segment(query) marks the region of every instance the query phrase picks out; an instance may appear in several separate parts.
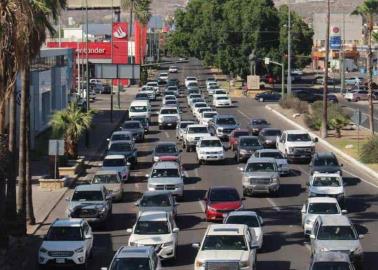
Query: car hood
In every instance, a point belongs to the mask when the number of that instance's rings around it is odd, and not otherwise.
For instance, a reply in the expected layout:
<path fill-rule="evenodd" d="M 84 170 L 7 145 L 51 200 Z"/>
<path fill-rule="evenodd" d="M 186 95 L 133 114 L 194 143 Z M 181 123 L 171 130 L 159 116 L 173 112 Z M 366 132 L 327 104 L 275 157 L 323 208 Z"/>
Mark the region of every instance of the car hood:
<path fill-rule="evenodd" d="M 172 234 L 148 235 L 144 235 L 132 234 L 129 239 L 129 242 L 136 242 L 140 245 L 153 245 L 160 244 L 172 241 L 173 240 L 173 236 Z"/>
<path fill-rule="evenodd" d="M 200 147 L 199 149 L 200 151 L 209 152 L 219 152 L 224 150 L 223 147 Z"/>
<path fill-rule="evenodd" d="M 333 195 L 343 193 L 343 187 L 320 187 L 310 186 L 309 188 L 309 192 L 320 194 L 328 194 Z"/>
<path fill-rule="evenodd" d="M 268 178 L 277 177 L 278 175 L 278 173 L 276 172 L 248 172 L 244 174 L 245 177 L 258 178 Z"/>
<path fill-rule="evenodd" d="M 189 137 L 193 138 L 194 137 L 204 138 L 206 137 L 210 137 L 212 136 L 208 133 L 192 133 L 190 134 L 186 133 L 186 136 Z"/>
<path fill-rule="evenodd" d="M 292 147 L 312 147 L 316 145 L 311 141 L 288 141 L 286 142 L 287 146 Z"/>
<path fill-rule="evenodd" d="M 237 125 L 225 125 L 217 124 L 216 126 L 217 128 L 230 129 L 235 129 L 240 127 Z"/>
<path fill-rule="evenodd" d="M 322 172 L 335 173 L 342 170 L 341 169 L 339 166 L 314 166 L 313 169 L 313 171 L 318 171 Z"/>
<path fill-rule="evenodd" d="M 123 129 L 124 131 L 128 131 L 134 134 L 137 133 L 143 132 L 145 130 L 140 128 L 132 129 L 131 129 L 127 128 L 129 129 Z M 143 115 L 147 114 L 145 113 L 132 113 L 136 115 L 138 114 Z"/>
<path fill-rule="evenodd" d="M 69 204 L 69 209 L 73 210 L 76 209 L 80 208 L 81 209 L 99 209 L 105 206 L 105 202 L 101 201 L 89 201 L 91 202 L 85 201 L 70 201 Z"/>
<path fill-rule="evenodd" d="M 316 240 L 316 249 L 326 248 L 327 249 L 330 251 L 339 251 L 346 250 L 353 251 L 357 248 L 360 247 L 360 243 L 359 240 Z"/>
<path fill-rule="evenodd" d="M 241 150 L 252 151 L 258 150 L 264 148 L 261 146 L 239 146 L 240 151 Z"/>
<path fill-rule="evenodd" d="M 275 159 L 278 166 L 288 165 L 288 163 L 287 159 Z"/>
<path fill-rule="evenodd" d="M 111 171 L 122 172 L 126 169 L 127 172 L 128 168 L 129 167 L 121 166 L 116 166 L 112 167 L 114 166 L 110 167 L 104 166 L 101 168 L 101 170 L 106 171 Z"/>
<path fill-rule="evenodd" d="M 133 152 L 134 151 L 120 151 L 108 150 L 107 153 L 107 155 L 125 155 L 123 156 L 128 157 L 132 156 Z"/>
<path fill-rule="evenodd" d="M 101 184 L 106 187 L 107 190 L 111 191 L 120 190 L 122 185 L 121 183 L 114 183 L 110 184 Z"/>
<path fill-rule="evenodd" d="M 265 141 L 270 141 L 275 142 L 277 138 L 276 136 L 265 136 L 261 138 Z"/>
<path fill-rule="evenodd" d="M 244 261 L 248 260 L 249 256 L 249 251 L 239 250 L 202 250 L 198 252 L 198 254 L 196 260 L 202 261 L 224 261 L 226 257 L 228 261 Z"/>
<path fill-rule="evenodd" d="M 169 177 L 165 178 L 161 177 L 163 178 L 150 178 L 148 179 L 148 183 L 157 184 L 183 184 L 183 182 L 182 178 L 178 177 Z"/>
<path fill-rule="evenodd" d="M 43 241 L 42 245 L 40 246 L 42 247 L 49 251 L 73 251 L 82 247 L 84 247 L 84 241 Z"/>
<path fill-rule="evenodd" d="M 161 211 L 168 212 L 172 213 L 174 210 L 175 209 L 171 206 L 165 207 L 156 206 L 152 207 L 147 207 L 149 206 L 146 207 L 140 206 L 139 209 L 140 214 L 141 212 L 152 211 Z"/>
<path fill-rule="evenodd" d="M 209 207 L 216 208 L 214 209 L 221 210 L 232 210 L 239 209 L 242 205 L 243 204 L 239 201 L 232 201 L 228 202 L 211 202 L 209 203 Z"/>

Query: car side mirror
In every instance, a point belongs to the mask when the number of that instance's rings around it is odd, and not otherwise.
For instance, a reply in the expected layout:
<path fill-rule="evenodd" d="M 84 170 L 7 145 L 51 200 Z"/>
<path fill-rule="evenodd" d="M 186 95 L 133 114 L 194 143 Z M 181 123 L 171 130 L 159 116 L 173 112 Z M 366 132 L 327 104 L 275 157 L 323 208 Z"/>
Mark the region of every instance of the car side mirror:
<path fill-rule="evenodd" d="M 151 176 L 148 174 L 146 174 L 145 177 L 148 178 Z"/>
<path fill-rule="evenodd" d="M 106 195 L 106 200 L 112 200 L 112 196 L 110 195 Z"/>
<path fill-rule="evenodd" d="M 200 245 L 199 243 L 193 243 L 192 246 L 194 248 L 199 249 Z"/>
<path fill-rule="evenodd" d="M 139 206 L 140 205 L 140 201 L 138 199 L 134 204 L 135 206 Z"/>
<path fill-rule="evenodd" d="M 344 209 L 340 211 L 342 212 L 341 213 L 343 214 L 347 214 L 348 212 L 348 211 Z"/>
<path fill-rule="evenodd" d="M 313 142 L 317 143 L 318 142 L 318 138 L 316 136 L 313 140 Z"/>
<path fill-rule="evenodd" d="M 129 228 L 125 231 L 130 234 L 132 233 L 132 228 Z"/>
<path fill-rule="evenodd" d="M 244 168 L 242 167 L 238 167 L 239 171 L 244 172 Z"/>
<path fill-rule="evenodd" d="M 176 228 L 173 228 L 172 232 L 174 233 L 178 233 L 180 231 L 179 228 L 175 227 Z"/>
<path fill-rule="evenodd" d="M 310 237 L 310 239 L 315 239 L 315 235 L 313 234 L 311 234 Z"/>
<path fill-rule="evenodd" d="M 264 223 L 263 219 L 261 219 L 263 218 L 259 216 L 259 220 L 261 225 L 265 224 Z"/>
<path fill-rule="evenodd" d="M 251 243 L 250 248 L 253 249 L 258 249 L 259 247 L 258 243 L 254 241 L 254 242 Z"/>
<path fill-rule="evenodd" d="M 110 141 L 110 138 L 105 139 L 108 141 Z"/>
<path fill-rule="evenodd" d="M 305 214 L 306 212 L 306 210 L 305 209 L 301 209 L 301 214 Z"/>
<path fill-rule="evenodd" d="M 85 239 L 92 239 L 94 237 L 91 235 L 85 235 Z"/>
<path fill-rule="evenodd" d="M 364 237 L 364 235 L 360 234 L 359 237 L 359 239 L 363 239 Z"/>
<path fill-rule="evenodd" d="M 126 165 L 129 166 L 132 164 L 129 162 L 127 162 Z"/>

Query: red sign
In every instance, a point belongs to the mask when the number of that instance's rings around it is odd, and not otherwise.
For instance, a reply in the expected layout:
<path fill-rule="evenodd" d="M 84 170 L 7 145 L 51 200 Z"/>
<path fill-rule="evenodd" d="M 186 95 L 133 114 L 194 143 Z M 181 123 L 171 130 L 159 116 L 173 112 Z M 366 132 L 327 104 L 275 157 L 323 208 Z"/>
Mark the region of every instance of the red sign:
<path fill-rule="evenodd" d="M 112 59 L 112 63 L 117 64 L 124 64 L 128 63 L 128 24 L 124 22 L 116 22 L 118 23 L 113 23 L 112 30 L 113 48 Z"/>
<path fill-rule="evenodd" d="M 109 42 L 88 42 L 88 58 L 93 59 L 111 59 L 111 43 Z M 67 48 L 71 48 L 75 50 L 75 56 L 80 53 L 80 58 L 85 57 L 87 52 L 87 47 L 85 42 L 61 42 L 60 47 L 58 42 L 48 42 L 46 47 L 53 48 L 60 48 L 58 47 Z"/>

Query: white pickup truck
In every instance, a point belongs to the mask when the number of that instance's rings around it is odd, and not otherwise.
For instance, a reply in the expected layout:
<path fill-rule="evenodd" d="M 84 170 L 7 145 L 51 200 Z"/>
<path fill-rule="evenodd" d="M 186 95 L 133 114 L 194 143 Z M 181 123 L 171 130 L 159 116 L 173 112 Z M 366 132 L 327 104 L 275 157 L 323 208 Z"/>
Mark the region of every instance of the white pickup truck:
<path fill-rule="evenodd" d="M 312 138 L 306 131 L 298 130 L 285 130 L 280 137 L 277 137 L 276 144 L 277 149 L 281 152 L 288 161 L 305 161 L 309 162 L 312 158 L 312 157 L 315 152 L 315 143 L 319 140 L 316 138 Z"/>
<path fill-rule="evenodd" d="M 183 148 L 188 152 L 195 149 L 197 142 L 201 140 L 202 138 L 209 137 L 211 136 L 209 132 L 208 128 L 206 125 L 194 124 L 192 125 L 188 125 L 183 135 Z"/>

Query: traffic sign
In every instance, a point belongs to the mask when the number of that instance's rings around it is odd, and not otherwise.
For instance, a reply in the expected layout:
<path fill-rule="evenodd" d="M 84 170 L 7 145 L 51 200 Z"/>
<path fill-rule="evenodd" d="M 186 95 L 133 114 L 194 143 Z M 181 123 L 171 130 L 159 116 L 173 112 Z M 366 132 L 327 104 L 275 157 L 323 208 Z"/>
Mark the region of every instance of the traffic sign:
<path fill-rule="evenodd" d="M 341 36 L 331 36 L 330 39 L 330 49 L 333 50 L 340 50 L 341 48 L 342 43 Z"/>

